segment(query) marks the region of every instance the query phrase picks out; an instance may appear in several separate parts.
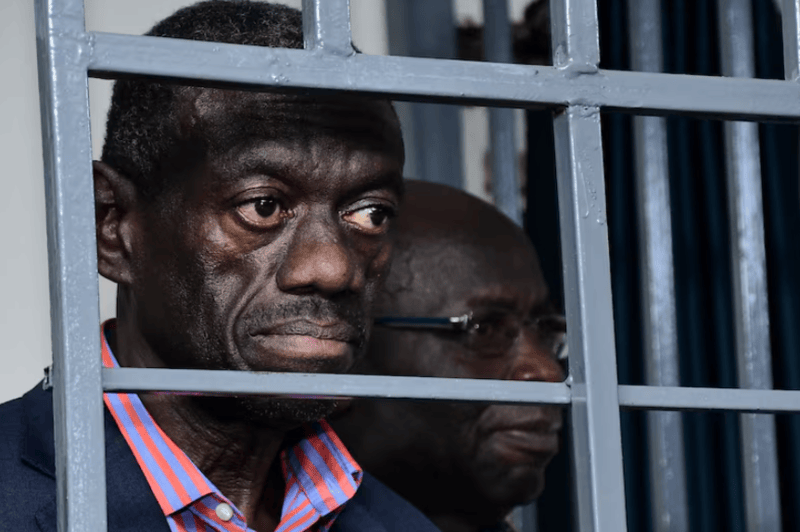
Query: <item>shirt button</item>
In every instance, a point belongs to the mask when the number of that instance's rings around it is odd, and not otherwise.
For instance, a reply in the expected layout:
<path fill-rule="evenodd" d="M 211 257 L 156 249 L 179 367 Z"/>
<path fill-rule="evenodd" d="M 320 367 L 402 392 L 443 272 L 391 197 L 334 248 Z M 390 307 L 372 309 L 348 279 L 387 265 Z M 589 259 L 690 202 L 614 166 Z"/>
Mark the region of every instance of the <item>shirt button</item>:
<path fill-rule="evenodd" d="M 228 522 L 233 518 L 234 514 L 233 510 L 229 504 L 225 503 L 220 503 L 215 510 L 217 517 L 223 521 Z"/>

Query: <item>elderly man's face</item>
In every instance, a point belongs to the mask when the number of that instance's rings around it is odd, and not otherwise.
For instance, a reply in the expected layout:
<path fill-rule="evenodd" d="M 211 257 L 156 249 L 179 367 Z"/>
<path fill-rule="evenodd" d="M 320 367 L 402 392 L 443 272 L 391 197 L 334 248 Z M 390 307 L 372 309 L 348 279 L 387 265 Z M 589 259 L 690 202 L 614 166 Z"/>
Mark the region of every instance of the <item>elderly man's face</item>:
<path fill-rule="evenodd" d="M 159 199 L 139 212 L 132 270 L 133 309 L 144 339 L 169 367 L 308 372 L 344 372 L 363 350 L 370 323 L 370 305 L 389 262 L 391 247 L 391 221 L 401 201 L 403 153 L 399 130 L 387 103 L 325 103 L 311 107 L 289 102 L 276 104 L 273 97 L 221 91 L 201 91 L 184 106 L 181 125 L 201 134 L 198 163 L 179 174 Z"/>
<path fill-rule="evenodd" d="M 509 510 L 512 506 L 535 498 L 542 491 L 545 468 L 557 451 L 562 418 L 560 409 L 555 407 L 434 403 L 381 403 L 374 404 L 387 427 L 393 424 L 403 428 L 387 436 L 386 442 L 372 442 L 376 453 L 407 454 L 415 458 L 404 458 L 423 475 L 432 478 L 432 493 L 418 495 L 422 505 L 430 503 L 434 513 L 438 504 L 476 514 L 490 508 Z M 532 250 L 498 236 L 496 243 L 476 246 L 444 245 L 415 253 L 408 267 L 414 274 L 414 290 L 420 297 L 405 303 L 418 309 L 416 316 L 455 316 L 471 313 L 477 318 L 508 315 L 531 320 L 552 314 L 547 290 Z M 399 375 L 553 381 L 563 380 L 563 375 L 545 331 L 524 327 L 505 351 L 474 349 L 462 334 L 376 330 L 374 348 L 390 350 L 395 355 L 379 357 L 385 365 L 379 372 Z M 391 472 L 383 479 L 392 485 Z M 408 473 L 397 472 L 402 478 Z"/>

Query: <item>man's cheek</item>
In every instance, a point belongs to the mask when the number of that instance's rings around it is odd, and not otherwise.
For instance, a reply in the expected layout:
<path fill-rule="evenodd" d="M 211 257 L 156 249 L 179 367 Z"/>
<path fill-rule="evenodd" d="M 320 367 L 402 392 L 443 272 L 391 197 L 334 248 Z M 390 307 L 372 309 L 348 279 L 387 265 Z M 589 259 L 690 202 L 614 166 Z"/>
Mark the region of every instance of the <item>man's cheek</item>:
<path fill-rule="evenodd" d="M 383 242 L 376 247 L 371 256 L 367 270 L 367 279 L 375 279 L 379 286 L 382 287 L 391 262 L 393 246 L 390 242 Z"/>

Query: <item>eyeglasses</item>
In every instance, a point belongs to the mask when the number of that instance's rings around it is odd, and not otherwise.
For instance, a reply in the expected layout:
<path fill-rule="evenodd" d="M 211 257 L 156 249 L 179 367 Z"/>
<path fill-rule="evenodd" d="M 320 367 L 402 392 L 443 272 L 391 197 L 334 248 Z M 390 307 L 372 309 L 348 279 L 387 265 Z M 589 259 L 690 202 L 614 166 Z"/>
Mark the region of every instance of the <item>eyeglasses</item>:
<path fill-rule="evenodd" d="M 551 314 L 525 318 L 506 312 L 490 312 L 476 315 L 471 312 L 459 316 L 449 317 L 379 317 L 374 322 L 375 326 L 398 329 L 429 331 L 458 335 L 465 343 L 467 348 L 482 356 L 492 357 L 505 355 L 510 349 L 523 328 L 531 331 L 542 345 L 548 348 L 557 360 L 563 363 L 568 359 L 568 349 L 566 338 L 566 317 L 556 314 Z"/>

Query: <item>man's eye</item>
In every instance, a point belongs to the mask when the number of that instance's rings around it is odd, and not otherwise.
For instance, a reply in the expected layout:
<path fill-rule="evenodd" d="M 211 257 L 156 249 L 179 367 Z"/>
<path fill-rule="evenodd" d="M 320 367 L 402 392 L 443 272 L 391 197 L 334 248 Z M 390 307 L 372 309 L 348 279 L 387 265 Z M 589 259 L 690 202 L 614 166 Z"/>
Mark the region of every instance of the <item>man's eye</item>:
<path fill-rule="evenodd" d="M 361 231 L 371 234 L 380 234 L 388 231 L 388 221 L 394 217 L 394 212 L 390 207 L 372 205 L 365 207 L 356 209 L 345 213 L 343 217 L 344 220 L 356 226 Z"/>
<path fill-rule="evenodd" d="M 247 223 L 256 227 L 265 229 L 274 227 L 280 224 L 285 216 L 285 210 L 279 199 L 269 196 L 254 199 L 241 204 L 237 208 L 237 212 Z"/>

